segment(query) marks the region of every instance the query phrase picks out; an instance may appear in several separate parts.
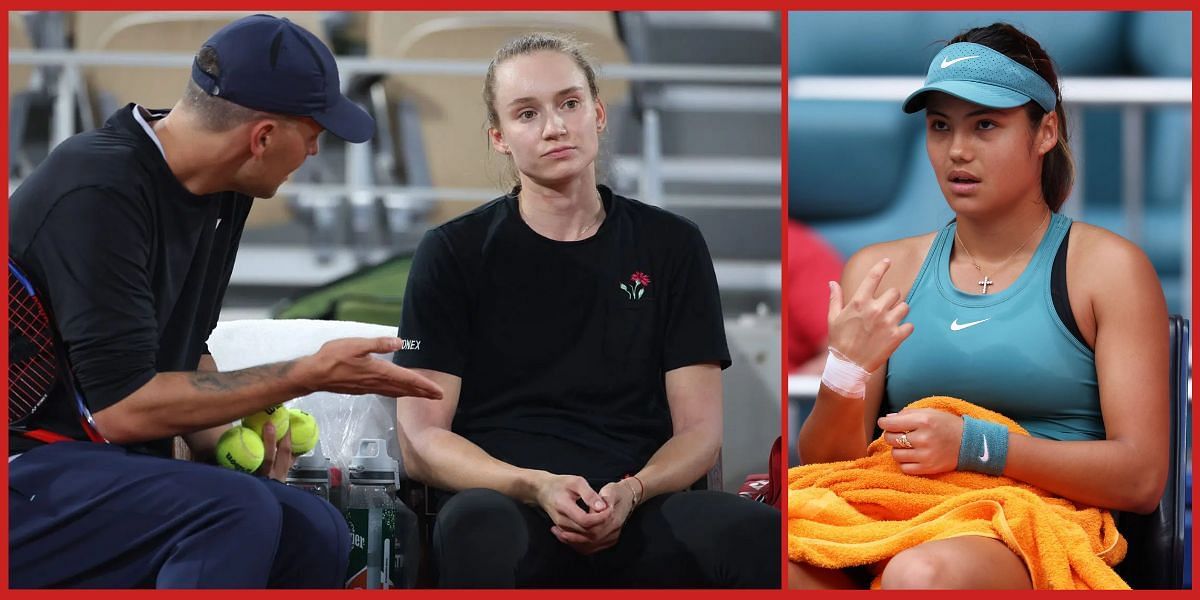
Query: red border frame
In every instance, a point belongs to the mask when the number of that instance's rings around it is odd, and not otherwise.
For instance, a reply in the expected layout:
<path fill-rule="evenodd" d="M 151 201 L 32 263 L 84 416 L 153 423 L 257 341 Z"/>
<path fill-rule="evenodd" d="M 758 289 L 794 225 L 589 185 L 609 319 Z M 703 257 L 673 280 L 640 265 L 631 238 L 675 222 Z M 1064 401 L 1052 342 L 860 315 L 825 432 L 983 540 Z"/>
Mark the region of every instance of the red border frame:
<path fill-rule="evenodd" d="M 773 10 L 780 11 L 847 10 L 856 11 L 879 10 L 962 10 L 962 0 L 930 0 L 899 3 L 876 0 L 845 1 L 817 0 L 810 2 L 791 1 L 719 2 L 709 0 L 675 1 L 643 1 L 615 0 L 600 2 L 584 0 L 570 4 L 569 10 L 619 10 L 642 9 L 669 10 Z M 1055 2 L 1035 2 L 1028 0 L 1011 0 L 1004 2 L 985 0 L 969 5 L 971 11 L 1001 10 L 1195 10 L 1195 3 L 1177 0 L 1169 1 L 1139 2 L 1106 0 L 1089 2 L 1062 0 Z M 781 224 L 781 281 L 786 282 L 787 241 L 786 230 L 788 181 L 787 164 L 787 19 L 785 14 L 782 19 L 781 68 L 785 85 L 781 85 L 781 131 L 782 141 L 781 166 L 782 187 L 780 212 Z M 264 0 L 260 2 L 214 0 L 204 5 L 203 10 L 246 10 L 248 4 L 259 10 L 318 10 L 331 8 L 332 2 Z M 84 10 L 98 8 L 93 2 L 26 2 L 5 2 L 8 10 Z M 419 10 L 433 7 L 430 3 L 377 1 L 352 2 L 337 8 L 361 10 Z M 787 415 L 787 359 L 786 336 L 781 332 L 781 432 L 786 439 Z M 497 10 L 497 2 L 474 1 L 450 1 L 435 7 L 439 10 L 453 9 Z M 536 10 L 564 10 L 563 3 L 539 0 L 510 3 L 505 9 Z M 568 594 L 597 597 L 601 594 L 627 597 L 649 595 L 647 591 L 581 591 Z M 725 596 L 729 591 L 688 591 L 652 592 L 656 596 L 690 597 L 696 594 Z M 161 2 L 132 1 L 120 3 L 119 9 L 163 10 Z M 7 199 L 1 221 L 0 240 L 7 253 L 8 229 Z M 327 591 L 286 592 L 268 591 L 267 595 L 286 593 L 290 599 L 297 595 L 317 597 Z M 396 593 L 442 596 L 468 593 L 421 590 Z M 782 290 L 781 307 L 784 332 L 788 317 L 786 283 Z M 504 591 L 501 595 L 530 595 L 563 594 L 559 592 Z M 794 592 L 760 591 L 734 592 L 740 597 Z M 6 542 L 8 528 L 7 500 L 3 500 L 4 514 L 1 518 Z M 1198 573 L 1195 557 L 1198 542 L 1193 535 L 1193 581 Z M 1196 109 L 1193 103 L 1192 147 L 1196 146 Z M 125 597 L 132 592 L 98 592 L 99 596 Z M 0 562 L 7 564 L 8 547 L 6 543 L 0 549 Z M 8 574 L 6 568 L 0 576 L 0 587 L 8 589 Z M 18 593 L 56 596 L 67 592 L 44 591 Z M 786 528 L 780 527 L 781 548 L 786 548 Z M 7 344 L 0 346 L 0 358 L 7 362 Z M 1193 191 L 1197 161 L 1193 150 Z M 1198 217 L 1193 209 L 1192 227 L 1195 232 Z M 1197 282 L 1193 276 L 1192 297 L 1196 298 Z M 1196 30 L 1197 14 L 1192 13 L 1192 30 Z M 1160 594 L 1165 592 L 1137 591 L 1139 595 Z M 786 567 L 786 554 L 781 551 L 781 566 Z M 1192 264 L 1196 262 L 1197 251 L 1193 243 Z M 0 469 L 7 480 L 7 463 Z M 1 152 L 7 160 L 8 149 L 6 144 Z M 205 592 L 193 591 L 173 594 L 200 594 Z M 1193 44 L 1193 65 L 1198 54 Z M 6 94 L 3 104 L 6 115 L 8 103 Z M 1193 432 L 1198 419 L 1193 411 Z M 1194 354 L 1197 343 L 1194 336 L 1192 349 Z M 786 470 L 781 474 L 781 481 L 786 481 Z M 998 597 L 1001 592 L 983 592 Z M 1 387 L 7 392 L 7 378 Z M 111 10 L 119 7 L 108 5 L 104 9 Z M 6 25 L 4 35 L 6 42 L 8 34 Z M 186 7 L 172 6 L 176 11 Z M 842 595 L 857 592 L 838 592 Z M 1193 443 L 1193 460 L 1196 451 Z M 2 444 L 7 448 L 7 439 Z"/>

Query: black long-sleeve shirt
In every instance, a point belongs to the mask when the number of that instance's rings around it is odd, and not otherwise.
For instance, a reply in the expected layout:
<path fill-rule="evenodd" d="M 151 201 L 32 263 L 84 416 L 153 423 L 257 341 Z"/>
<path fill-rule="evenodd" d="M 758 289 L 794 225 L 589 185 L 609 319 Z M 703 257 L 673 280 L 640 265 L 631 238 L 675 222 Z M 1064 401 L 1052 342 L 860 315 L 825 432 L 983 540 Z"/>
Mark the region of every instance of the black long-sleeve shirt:
<path fill-rule="evenodd" d="M 133 103 L 114 114 L 102 128 L 78 134 L 59 145 L 10 198 L 9 256 L 29 274 L 47 303 L 89 410 L 95 413 L 129 396 L 159 372 L 195 370 L 217 319 L 252 198 L 232 191 L 201 196 L 190 193 L 174 176 L 156 144 L 133 116 Z M 59 385 L 29 424 L 83 440 L 72 397 Z M 171 440 L 158 440 L 137 446 L 139 450 L 169 457 Z M 10 433 L 10 456 L 39 444 Z M 143 111 L 142 116 L 150 122 L 166 113 Z"/>

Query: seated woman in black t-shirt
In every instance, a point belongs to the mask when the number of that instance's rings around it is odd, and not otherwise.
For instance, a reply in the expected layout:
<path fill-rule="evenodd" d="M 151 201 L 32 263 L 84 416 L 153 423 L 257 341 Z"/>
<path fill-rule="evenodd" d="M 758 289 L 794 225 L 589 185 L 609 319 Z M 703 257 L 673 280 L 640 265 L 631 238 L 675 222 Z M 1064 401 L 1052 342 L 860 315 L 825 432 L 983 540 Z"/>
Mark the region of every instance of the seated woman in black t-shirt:
<path fill-rule="evenodd" d="M 488 70 L 484 90 L 492 148 L 510 158 L 520 181 L 512 192 L 428 232 L 418 248 L 407 287 L 396 363 L 418 370 L 444 387 L 446 397 L 439 403 L 404 397 L 397 402 L 400 442 L 408 475 L 445 491 L 434 532 L 434 559 L 441 586 L 662 587 L 778 587 L 780 514 L 773 508 L 717 491 L 679 493 L 704 476 L 717 459 L 722 437 L 721 369 L 730 364 L 713 264 L 697 226 L 668 212 L 616 195 L 596 182 L 595 161 L 606 118 L 590 64 L 571 40 L 537 33 L 511 41 L 500 50 Z"/>

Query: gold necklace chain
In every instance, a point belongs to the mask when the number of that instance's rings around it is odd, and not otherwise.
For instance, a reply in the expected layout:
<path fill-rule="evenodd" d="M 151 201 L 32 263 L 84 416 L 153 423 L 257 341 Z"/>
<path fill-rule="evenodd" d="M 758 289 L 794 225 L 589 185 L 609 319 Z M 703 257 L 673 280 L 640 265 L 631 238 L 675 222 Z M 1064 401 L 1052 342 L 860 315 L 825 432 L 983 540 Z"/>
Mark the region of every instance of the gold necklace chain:
<path fill-rule="evenodd" d="M 955 238 L 967 255 L 969 259 L 983 278 L 979 283 L 981 286 L 983 295 L 987 293 L 987 287 L 993 284 L 983 270 L 959 236 L 958 229 L 956 226 L 955 233 Z M 1029 242 L 1049 217 L 1050 212 L 1048 209 L 1043 218 L 1021 245 L 1007 258 L 993 269 L 993 273 L 998 272 L 1012 260 Z"/>
<path fill-rule="evenodd" d="M 598 192 L 596 198 L 600 202 L 600 207 L 591 223 L 581 228 L 577 234 L 577 241 L 583 237 L 585 233 L 595 226 L 602 222 L 605 215 L 605 211 L 602 198 Z M 527 216 L 519 199 L 518 200 L 518 210 L 521 217 L 527 224 L 531 222 L 528 216 Z"/>
<path fill-rule="evenodd" d="M 598 212 L 596 217 L 592 223 L 580 229 L 579 233 L 577 235 L 578 238 L 582 238 L 587 231 L 601 222 L 602 222 L 605 213 L 602 200 L 601 201 L 601 206 Z"/>

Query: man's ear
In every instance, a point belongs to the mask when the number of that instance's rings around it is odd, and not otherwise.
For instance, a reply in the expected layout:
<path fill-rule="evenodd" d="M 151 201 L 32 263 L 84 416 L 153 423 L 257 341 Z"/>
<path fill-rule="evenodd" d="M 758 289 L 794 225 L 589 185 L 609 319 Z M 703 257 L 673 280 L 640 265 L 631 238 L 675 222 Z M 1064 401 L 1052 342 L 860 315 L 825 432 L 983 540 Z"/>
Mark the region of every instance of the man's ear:
<path fill-rule="evenodd" d="M 262 119 L 251 124 L 249 131 L 249 146 L 251 154 L 256 157 L 260 157 L 265 153 L 273 135 L 278 131 L 278 125 L 273 119 Z"/>

